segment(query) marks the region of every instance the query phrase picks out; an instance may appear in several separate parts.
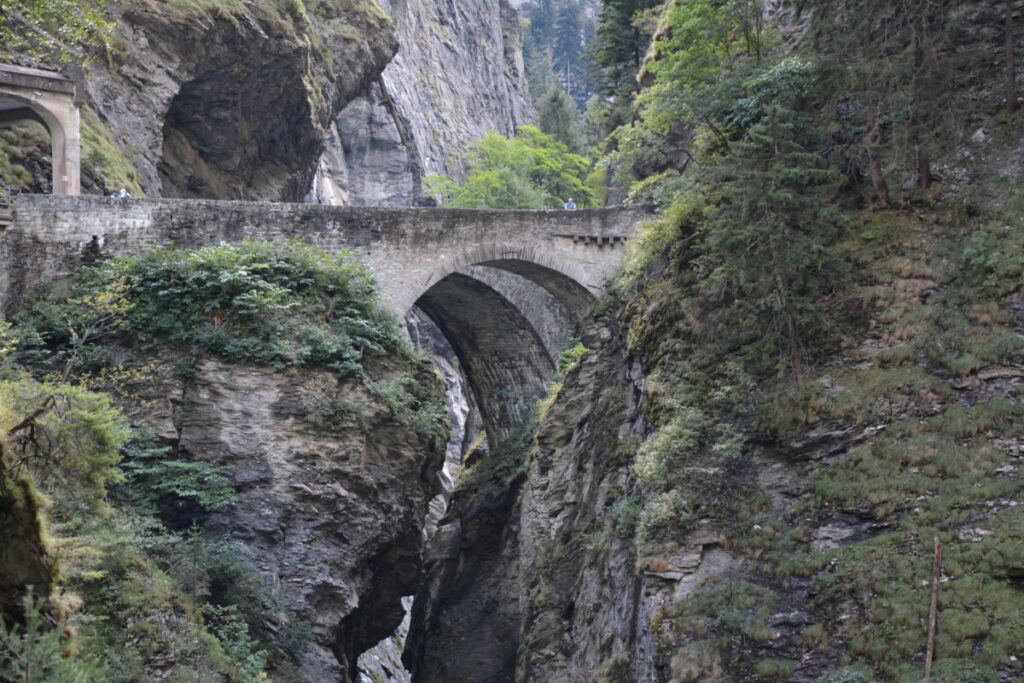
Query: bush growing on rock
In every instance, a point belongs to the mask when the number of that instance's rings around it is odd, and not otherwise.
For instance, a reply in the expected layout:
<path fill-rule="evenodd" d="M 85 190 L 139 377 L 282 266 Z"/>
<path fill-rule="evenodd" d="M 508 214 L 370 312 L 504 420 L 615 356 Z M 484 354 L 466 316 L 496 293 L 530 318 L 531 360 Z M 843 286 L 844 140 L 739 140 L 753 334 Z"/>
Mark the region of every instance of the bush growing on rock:
<path fill-rule="evenodd" d="M 238 362 L 247 362 L 281 368 L 294 365 L 327 367 L 343 377 L 360 374 L 363 352 L 398 352 L 404 349 L 396 324 L 376 306 L 377 290 L 369 272 L 349 251 L 330 255 L 298 240 L 286 243 L 246 242 L 190 250 L 169 245 L 155 247 L 138 256 L 120 258 L 81 270 L 70 281 L 45 287 L 15 319 L 23 326 L 23 349 L 17 357 L 40 367 L 40 360 L 55 370 L 60 359 L 65 362 L 75 352 L 90 370 L 105 363 L 108 350 L 77 330 L 93 329 L 92 339 L 115 333 L 147 343 L 168 342 L 194 352 L 206 352 Z M 82 304 L 113 298 L 124 300 L 118 315 L 103 318 L 104 329 L 97 329 L 95 307 Z"/>

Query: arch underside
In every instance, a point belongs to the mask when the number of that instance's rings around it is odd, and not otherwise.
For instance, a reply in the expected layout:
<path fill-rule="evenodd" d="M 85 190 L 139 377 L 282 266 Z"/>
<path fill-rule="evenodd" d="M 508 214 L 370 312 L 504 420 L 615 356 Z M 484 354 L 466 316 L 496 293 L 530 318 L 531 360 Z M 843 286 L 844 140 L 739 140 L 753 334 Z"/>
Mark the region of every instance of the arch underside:
<path fill-rule="evenodd" d="M 440 328 L 458 357 L 481 413 L 482 420 L 493 445 L 516 430 L 530 414 L 552 378 L 558 357 L 573 329 L 592 305 L 593 295 L 572 278 L 547 266 L 517 259 L 491 259 L 464 267 L 460 272 L 451 273 L 436 283 L 416 301 L 416 305 Z"/>
<path fill-rule="evenodd" d="M 48 133 L 51 141 L 52 191 L 56 194 L 79 194 L 79 140 L 77 112 L 69 96 L 33 91 L 33 96 L 11 90 L 0 83 L 0 127 L 34 122 L 42 125 Z M 66 97 L 66 103 L 54 102 L 52 97 Z"/>
<path fill-rule="evenodd" d="M 533 405 L 543 394 L 554 369 L 554 364 L 538 333 L 524 315 L 504 297 L 482 281 L 461 273 L 453 273 L 430 288 L 417 302 L 417 306 L 437 324 L 455 351 L 479 406 L 482 420 L 493 445 L 514 432 L 529 415 Z"/>
<path fill-rule="evenodd" d="M 551 268 L 527 261 L 512 259 L 499 259 L 480 262 L 476 265 L 498 268 L 525 278 L 544 288 L 578 321 L 586 314 L 594 300 L 594 295 L 573 279 Z"/>

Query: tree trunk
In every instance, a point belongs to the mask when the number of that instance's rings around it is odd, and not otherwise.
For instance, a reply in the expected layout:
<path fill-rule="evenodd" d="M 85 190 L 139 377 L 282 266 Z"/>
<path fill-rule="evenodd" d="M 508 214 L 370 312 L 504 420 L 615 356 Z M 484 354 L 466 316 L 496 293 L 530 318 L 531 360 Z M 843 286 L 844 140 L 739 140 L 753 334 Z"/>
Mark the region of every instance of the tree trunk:
<path fill-rule="evenodd" d="M 930 158 L 926 143 L 922 141 L 919 141 L 917 160 L 918 174 L 920 187 L 924 190 L 929 189 L 932 183 L 932 177 L 930 167 Z"/>
<path fill-rule="evenodd" d="M 1006 108 L 1009 113 L 1014 113 L 1018 110 L 1015 68 L 1014 29 L 1013 22 L 1014 0 L 1005 0 L 1005 57 L 1006 61 L 1005 84 L 1005 92 Z"/>
<path fill-rule="evenodd" d="M 889 208 L 891 204 L 890 191 L 881 168 L 881 164 L 878 149 L 879 137 L 877 121 L 877 113 L 872 107 L 865 144 L 868 160 L 868 169 L 870 178 L 876 198 L 883 208 Z"/>
<path fill-rule="evenodd" d="M 941 577 L 941 545 L 939 537 L 934 536 L 933 567 L 930 602 L 928 633 L 926 649 L 925 671 L 924 682 L 930 681 L 935 647 L 935 640 L 937 625 L 938 596 Z"/>
<path fill-rule="evenodd" d="M 928 71 L 929 67 L 927 56 L 929 34 L 926 10 L 922 10 L 918 26 L 914 33 L 914 47 L 914 95 L 912 123 L 913 136 L 917 149 L 917 165 L 919 186 L 924 190 L 930 189 L 932 181 L 926 129 L 929 111 L 928 105 L 932 96 Z"/>
<path fill-rule="evenodd" d="M 792 367 L 798 387 L 804 387 L 801 359 L 799 334 L 796 319 L 788 300 L 786 287 L 781 275 L 781 268 L 776 266 L 774 277 L 777 298 L 786 321 L 788 341 L 788 350 Z M 778 251 L 773 247 L 773 260 L 775 264 L 779 263 Z"/>

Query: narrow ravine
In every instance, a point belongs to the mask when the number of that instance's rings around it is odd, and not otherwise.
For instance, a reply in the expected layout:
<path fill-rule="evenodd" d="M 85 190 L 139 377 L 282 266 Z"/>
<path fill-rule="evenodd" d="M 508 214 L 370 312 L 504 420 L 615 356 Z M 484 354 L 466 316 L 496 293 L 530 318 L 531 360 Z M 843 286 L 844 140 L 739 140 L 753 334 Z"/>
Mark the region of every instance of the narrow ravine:
<path fill-rule="evenodd" d="M 458 361 L 444 336 L 428 317 L 415 308 L 406 319 L 406 327 L 415 348 L 427 356 L 445 381 L 445 399 L 451 425 L 444 463 L 438 475 L 442 491 L 431 500 L 422 526 L 425 543 L 437 530 L 439 521 L 448 510 L 451 496 L 461 470 L 473 414 L 470 394 L 463 375 L 457 368 Z M 403 665 L 401 658 L 409 630 L 415 595 L 409 595 L 402 600 L 406 615 L 396 632 L 361 655 L 358 663 L 360 683 L 411 683 L 411 674 Z"/>

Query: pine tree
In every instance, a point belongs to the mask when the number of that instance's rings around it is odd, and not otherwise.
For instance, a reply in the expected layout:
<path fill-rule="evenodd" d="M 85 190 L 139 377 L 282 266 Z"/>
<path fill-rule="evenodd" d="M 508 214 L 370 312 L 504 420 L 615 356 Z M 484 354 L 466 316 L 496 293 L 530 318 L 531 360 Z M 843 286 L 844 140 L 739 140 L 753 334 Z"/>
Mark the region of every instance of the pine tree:
<path fill-rule="evenodd" d="M 579 153 L 582 148 L 582 137 L 579 129 L 578 120 L 580 116 L 571 97 L 555 82 L 539 104 L 539 123 L 541 130 L 550 135 L 567 146 L 573 153 Z"/>
<path fill-rule="evenodd" d="M 842 177 L 818 154 L 808 151 L 799 139 L 789 111 L 773 105 L 762 121 L 751 128 L 744 139 L 734 142 L 720 164 L 704 172 L 702 179 L 711 206 L 702 237 L 709 270 L 706 280 L 708 300 L 717 302 L 720 332 L 745 345 L 755 363 L 774 366 L 779 372 L 791 367 L 800 381 L 803 363 L 813 348 L 834 338 L 835 326 L 829 317 L 827 301 L 845 281 L 845 264 L 830 249 L 844 222 L 840 210 L 829 200 Z"/>
<path fill-rule="evenodd" d="M 951 0 L 820 0 L 816 5 L 815 40 L 823 57 L 823 68 L 833 74 L 831 90 L 862 103 L 864 146 L 868 152 L 868 169 L 877 199 L 882 205 L 890 204 L 889 189 L 883 174 L 881 151 L 888 149 L 903 163 L 913 160 L 919 186 L 927 190 L 932 181 L 931 148 L 952 128 L 946 101 L 950 76 L 956 72 L 956 51 L 949 50 L 950 12 L 957 5 Z"/>
<path fill-rule="evenodd" d="M 591 66 L 591 76 L 595 83 L 596 92 L 613 101 L 612 114 L 607 131 L 628 121 L 630 104 L 633 96 L 639 88 L 635 78 L 647 49 L 651 36 L 634 24 L 634 18 L 639 11 L 659 5 L 658 0 L 605 0 L 599 16 L 595 38 L 588 46 L 587 53 Z"/>
<path fill-rule="evenodd" d="M 553 43 L 553 65 L 557 79 L 568 93 L 572 93 L 578 88 L 577 75 L 580 69 L 580 63 L 582 51 L 583 27 L 581 14 L 582 10 L 578 1 L 571 0 L 563 5 L 558 12 Z"/>

